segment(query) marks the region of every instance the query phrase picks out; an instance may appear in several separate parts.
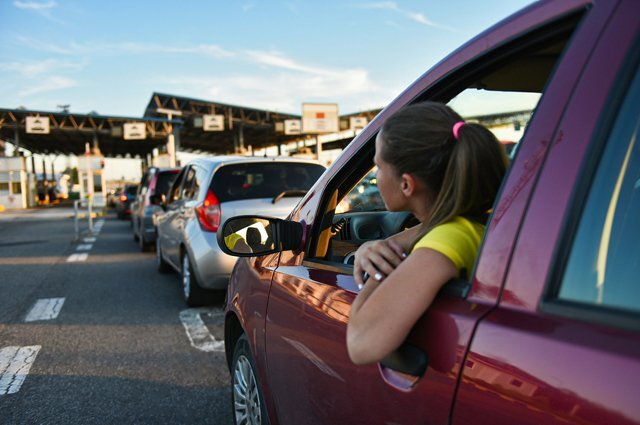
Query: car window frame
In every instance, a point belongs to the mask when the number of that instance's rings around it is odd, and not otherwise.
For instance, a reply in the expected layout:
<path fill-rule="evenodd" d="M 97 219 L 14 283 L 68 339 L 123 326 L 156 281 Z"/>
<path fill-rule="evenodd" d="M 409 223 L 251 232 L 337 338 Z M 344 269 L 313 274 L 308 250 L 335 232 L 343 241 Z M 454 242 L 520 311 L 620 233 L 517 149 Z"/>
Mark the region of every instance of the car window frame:
<path fill-rule="evenodd" d="M 465 90 L 471 87 L 472 83 L 479 80 L 481 76 L 489 75 L 510 61 L 514 61 L 532 51 L 539 51 L 542 47 L 553 45 L 554 41 L 566 38 L 566 44 L 550 71 L 530 120 L 532 121 L 559 66 L 570 47 L 576 34 L 586 15 L 587 7 L 580 7 L 555 20 L 520 34 L 516 37 L 494 47 L 491 51 L 485 52 L 451 71 L 439 80 L 429 85 L 411 99 L 405 102 L 401 107 L 429 100 L 446 103 Z M 373 167 L 373 156 L 375 152 L 375 139 L 384 122 L 377 119 L 370 124 L 377 126 L 368 139 L 362 143 L 361 147 L 349 160 L 358 166 L 346 166 L 348 171 L 340 170 L 328 183 L 318 204 L 310 238 L 306 241 L 304 262 L 323 268 L 352 274 L 353 266 L 323 259 L 317 257 L 320 230 L 327 225 L 326 211 L 331 197 L 348 179 L 352 179 L 353 187 L 366 175 L 366 171 L 354 180 L 356 170 Z M 472 283 L 488 231 L 483 236 L 473 268 L 466 280 Z M 494 207 L 501 197 L 511 170 L 509 166 L 494 202 Z M 367 147 L 371 150 L 369 167 L 361 166 L 366 157 Z M 529 126 L 526 127 L 521 140 L 526 140 Z M 488 230 L 492 217 L 490 217 L 486 224 Z M 338 202 L 342 198 L 338 194 Z"/>

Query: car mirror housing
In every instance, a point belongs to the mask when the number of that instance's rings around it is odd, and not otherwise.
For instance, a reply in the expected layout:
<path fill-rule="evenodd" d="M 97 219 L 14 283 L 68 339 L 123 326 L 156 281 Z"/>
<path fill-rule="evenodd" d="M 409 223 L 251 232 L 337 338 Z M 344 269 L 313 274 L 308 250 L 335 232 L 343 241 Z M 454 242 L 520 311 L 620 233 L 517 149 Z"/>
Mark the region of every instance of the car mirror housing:
<path fill-rule="evenodd" d="M 302 238 L 302 224 L 295 222 L 272 217 L 258 216 L 239 216 L 228 219 L 217 233 L 217 241 L 223 252 L 236 257 L 248 257 L 265 255 L 284 251 L 300 249 Z"/>

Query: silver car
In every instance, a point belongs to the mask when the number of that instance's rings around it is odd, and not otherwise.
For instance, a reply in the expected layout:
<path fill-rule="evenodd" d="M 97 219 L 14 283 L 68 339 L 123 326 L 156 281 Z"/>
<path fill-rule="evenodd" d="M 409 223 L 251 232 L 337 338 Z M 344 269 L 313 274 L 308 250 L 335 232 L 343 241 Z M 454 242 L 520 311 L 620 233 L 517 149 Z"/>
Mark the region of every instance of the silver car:
<path fill-rule="evenodd" d="M 134 202 L 131 203 L 131 218 L 134 240 L 138 242 L 141 251 L 146 251 L 148 247 L 156 242 L 156 231 L 153 219 L 154 213 L 160 209 L 159 205 L 163 196 L 166 196 L 180 170 L 179 168 L 168 168 L 164 169 L 152 167 L 147 170 L 143 176 Z"/>
<path fill-rule="evenodd" d="M 212 290 L 225 290 L 236 259 L 222 252 L 216 240 L 216 233 L 220 225 L 235 215 L 258 214 L 285 218 L 326 169 L 315 161 L 293 158 L 273 158 L 220 156 L 193 160 L 186 165 L 176 179 L 168 195 L 163 213 L 155 215 L 157 230 L 156 257 L 158 270 L 163 273 L 174 269 L 181 273 L 184 299 L 190 307 L 207 303 Z"/>

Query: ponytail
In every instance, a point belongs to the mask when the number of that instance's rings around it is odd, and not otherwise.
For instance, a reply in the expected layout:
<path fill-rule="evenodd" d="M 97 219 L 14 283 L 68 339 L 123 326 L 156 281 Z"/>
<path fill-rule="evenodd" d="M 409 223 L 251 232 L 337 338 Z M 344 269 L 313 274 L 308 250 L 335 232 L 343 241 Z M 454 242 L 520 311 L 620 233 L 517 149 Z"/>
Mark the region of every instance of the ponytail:
<path fill-rule="evenodd" d="M 465 123 L 459 115 L 449 107 L 441 103 L 431 102 L 423 102 L 403 108 L 387 119 L 382 130 L 386 143 L 381 153 L 384 159 L 391 164 L 398 174 L 411 173 L 424 181 L 431 190 L 434 201 L 429 219 L 421 224 L 422 228 L 416 242 L 430 230 L 459 216 L 463 216 L 471 220 L 483 222 L 494 201 L 507 168 L 508 160 L 504 149 L 493 134 L 481 125 L 473 123 Z"/>

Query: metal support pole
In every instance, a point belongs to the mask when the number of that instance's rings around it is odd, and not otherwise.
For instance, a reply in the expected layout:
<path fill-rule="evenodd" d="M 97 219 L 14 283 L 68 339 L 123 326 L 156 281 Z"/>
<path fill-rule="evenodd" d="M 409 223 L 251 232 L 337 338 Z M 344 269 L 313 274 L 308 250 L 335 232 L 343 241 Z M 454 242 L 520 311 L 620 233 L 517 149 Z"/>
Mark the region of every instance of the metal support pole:
<path fill-rule="evenodd" d="M 239 127 L 238 138 L 238 146 L 239 150 L 241 153 L 244 152 L 244 125 L 242 124 L 241 123 Z"/>
<path fill-rule="evenodd" d="M 87 197 L 88 213 L 89 231 L 93 233 L 92 204 L 94 195 L 94 188 L 93 175 L 91 170 L 91 166 L 90 162 L 91 158 L 91 148 L 89 143 L 86 143 L 85 148 L 86 167 L 87 179 Z"/>
<path fill-rule="evenodd" d="M 14 130 L 14 141 L 15 143 L 13 155 L 14 157 L 19 156 L 20 141 L 18 124 L 16 121 L 16 126 Z"/>
<path fill-rule="evenodd" d="M 321 161 L 322 149 L 322 144 L 318 137 L 316 137 L 316 159 L 319 161 Z"/>
<path fill-rule="evenodd" d="M 89 197 L 88 208 L 88 216 L 89 230 L 93 235 L 93 222 L 92 211 L 93 197 L 91 197 L 90 199 Z"/>

